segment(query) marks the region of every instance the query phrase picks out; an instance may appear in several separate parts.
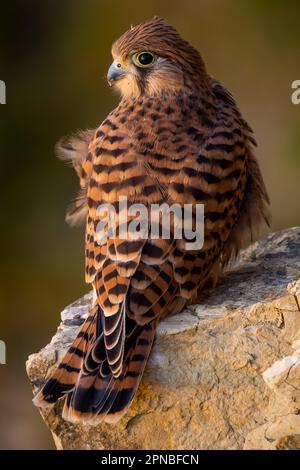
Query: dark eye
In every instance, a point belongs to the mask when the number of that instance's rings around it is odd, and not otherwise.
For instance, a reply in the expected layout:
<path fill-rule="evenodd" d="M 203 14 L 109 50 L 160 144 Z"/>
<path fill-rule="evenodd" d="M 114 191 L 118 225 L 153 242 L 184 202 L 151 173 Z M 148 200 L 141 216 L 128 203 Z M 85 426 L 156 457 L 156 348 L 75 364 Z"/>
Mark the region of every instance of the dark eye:
<path fill-rule="evenodd" d="M 138 66 L 141 67 L 147 67 L 153 64 L 153 63 L 156 59 L 156 57 L 153 53 L 149 52 L 140 52 L 135 54 L 134 54 L 132 58 L 134 63 Z"/>

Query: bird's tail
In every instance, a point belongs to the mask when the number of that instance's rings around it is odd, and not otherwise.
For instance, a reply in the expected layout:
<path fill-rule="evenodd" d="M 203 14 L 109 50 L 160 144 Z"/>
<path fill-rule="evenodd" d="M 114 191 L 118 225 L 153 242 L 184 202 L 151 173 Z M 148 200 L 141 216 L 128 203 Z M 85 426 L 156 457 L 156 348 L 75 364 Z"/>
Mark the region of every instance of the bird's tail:
<path fill-rule="evenodd" d="M 154 339 L 156 327 L 156 323 L 152 322 L 145 325 L 139 325 L 130 319 L 126 319 L 126 335 L 123 365 L 121 373 L 118 377 L 114 377 L 107 362 L 101 323 L 101 310 L 98 305 L 93 308 L 74 341 L 62 360 L 33 401 L 35 405 L 43 408 L 51 406 L 61 397 L 67 395 L 63 410 L 63 418 L 72 422 L 84 422 L 95 425 L 103 421 L 111 423 L 117 422 L 126 412 L 134 397 L 146 364 Z"/>

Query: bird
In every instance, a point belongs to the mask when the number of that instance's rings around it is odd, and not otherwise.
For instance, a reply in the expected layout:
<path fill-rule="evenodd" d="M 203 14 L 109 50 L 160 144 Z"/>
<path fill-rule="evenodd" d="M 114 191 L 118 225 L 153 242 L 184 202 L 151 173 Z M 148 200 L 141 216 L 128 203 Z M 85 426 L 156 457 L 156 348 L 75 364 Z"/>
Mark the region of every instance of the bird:
<path fill-rule="evenodd" d="M 50 374 L 34 399 L 34 404 L 42 408 L 52 406 L 64 396 L 63 418 L 68 421 L 97 425 L 102 422 L 114 424 L 126 414 L 135 396 L 153 344 L 158 323 L 169 315 L 178 314 L 189 304 L 195 303 L 203 289 L 210 285 L 214 287 L 224 267 L 238 255 L 239 251 L 258 239 L 271 224 L 270 202 L 259 165 L 254 153 L 256 142 L 251 128 L 241 114 L 231 93 L 216 79 L 209 75 L 201 55 L 165 20 L 156 16 L 130 28 L 112 46 L 113 61 L 107 73 L 108 84 L 121 95 L 119 103 L 96 129 L 81 131 L 60 141 L 56 149 L 62 158 L 72 161 L 80 181 L 80 194 L 66 216 L 69 223 L 74 224 L 84 221 L 86 228 L 85 245 L 86 281 L 93 286 L 94 296 L 89 313 L 78 334 L 60 362 Z M 176 238 L 174 234 L 175 218 L 169 237 L 152 237 L 149 229 L 145 236 L 123 237 L 107 221 L 101 237 L 96 229 L 102 220 L 98 210 L 100 204 L 115 207 L 117 228 L 122 225 L 122 210 L 118 204 L 120 198 L 126 198 L 129 205 L 142 204 L 149 215 L 150 205 L 163 204 L 190 205 L 193 227 L 195 223 L 195 204 L 204 204 L 203 247 L 190 246 L 186 237 Z M 158 229 L 163 229 L 165 218 L 158 217 Z"/>

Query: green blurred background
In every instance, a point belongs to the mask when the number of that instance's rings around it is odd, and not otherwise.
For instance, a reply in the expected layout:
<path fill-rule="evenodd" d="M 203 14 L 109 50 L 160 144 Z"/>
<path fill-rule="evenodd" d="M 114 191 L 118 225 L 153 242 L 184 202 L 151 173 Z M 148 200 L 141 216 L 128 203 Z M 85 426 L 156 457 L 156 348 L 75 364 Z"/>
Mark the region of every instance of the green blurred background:
<path fill-rule="evenodd" d="M 64 222 L 65 209 L 76 192 L 77 180 L 71 169 L 55 159 L 53 149 L 55 142 L 62 136 L 78 128 L 96 127 L 118 100 L 105 85 L 106 70 L 111 61 L 110 48 L 113 41 L 130 26 L 155 15 L 164 16 L 202 53 L 210 73 L 224 83 L 233 93 L 244 115 L 254 129 L 259 145 L 257 152 L 272 202 L 274 230 L 299 224 L 300 168 L 299 150 L 300 146 L 300 107 L 291 104 L 291 83 L 300 77 L 300 5 L 299 1 L 186 0 L 156 1 L 49 0 L 1 1 L 0 58 L 0 78 L 7 84 L 7 104 L 0 107 L 1 205 L 1 305 L 0 338 L 7 343 L 7 365 L 0 366 L 0 448 L 53 448 L 52 440 L 31 400 L 31 390 L 25 375 L 24 363 L 29 353 L 36 351 L 48 342 L 57 327 L 62 308 L 89 290 L 84 282 L 83 229 L 70 229 Z"/>

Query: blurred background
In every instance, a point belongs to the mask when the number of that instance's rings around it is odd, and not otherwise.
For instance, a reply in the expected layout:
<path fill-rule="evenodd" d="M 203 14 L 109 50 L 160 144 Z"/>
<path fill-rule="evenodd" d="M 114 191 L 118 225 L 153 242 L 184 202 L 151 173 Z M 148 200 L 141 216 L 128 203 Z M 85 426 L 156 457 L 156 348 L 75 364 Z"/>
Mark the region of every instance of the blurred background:
<path fill-rule="evenodd" d="M 64 222 L 65 209 L 77 191 L 77 178 L 72 170 L 54 157 L 53 145 L 62 136 L 77 129 L 97 126 L 118 101 L 106 84 L 106 71 L 111 61 L 110 50 L 112 42 L 129 27 L 154 15 L 163 16 L 172 24 L 200 51 L 206 62 L 208 71 L 232 91 L 245 117 L 253 127 L 259 144 L 257 153 L 271 198 L 274 230 L 300 224 L 299 198 L 300 194 L 300 107 L 291 103 L 291 83 L 300 77 L 300 30 L 299 25 L 300 5 L 299 1 L 186 0 L 112 1 L 90 0 L 10 0 L 0 4 L 0 79 L 7 83 L 7 105 L 0 105 L 1 207 L 1 227 L 0 338 L 7 344 L 7 364 L 0 367 L 0 449 L 41 449 L 54 448 L 51 437 L 31 401 L 32 395 L 25 373 L 25 361 L 29 354 L 38 350 L 50 340 L 58 324 L 60 310 L 89 290 L 84 281 L 83 228 L 71 229 Z"/>

